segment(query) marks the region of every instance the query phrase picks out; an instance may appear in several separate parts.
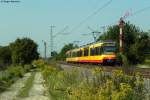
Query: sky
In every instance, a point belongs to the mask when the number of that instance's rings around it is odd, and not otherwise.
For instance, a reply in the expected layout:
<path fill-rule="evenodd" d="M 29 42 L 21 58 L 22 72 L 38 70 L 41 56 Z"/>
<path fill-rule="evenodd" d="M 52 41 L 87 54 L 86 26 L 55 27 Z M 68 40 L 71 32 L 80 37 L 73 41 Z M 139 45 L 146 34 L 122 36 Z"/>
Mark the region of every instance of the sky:
<path fill-rule="evenodd" d="M 90 27 L 94 30 L 98 31 L 103 32 L 101 26 L 106 26 L 118 24 L 118 20 L 119 20 L 121 16 L 124 16 L 124 14 L 129 12 L 131 15 L 137 11 L 149 7 L 149 8 L 133 16 L 128 17 L 125 21 L 129 21 L 134 24 L 138 26 L 143 30 L 146 31 L 150 30 L 150 24 L 149 20 L 150 16 L 150 0 L 18 0 L 21 2 L 11 3 L 13 2 L 5 3 L 0 1 L 0 46 L 5 46 L 14 41 L 18 38 L 28 37 L 34 40 L 38 45 L 38 50 L 43 57 L 44 53 L 44 45 L 42 41 L 43 40 L 47 42 L 47 56 L 51 55 L 50 54 L 50 26 L 52 25 L 56 27 L 52 29 L 55 36 L 58 32 L 62 33 L 54 38 L 54 50 L 59 52 L 64 45 L 69 43 L 73 43 L 73 41 L 79 41 L 78 45 L 82 45 L 88 43 L 93 42 L 93 38 L 91 34 L 90 36 L 91 30 L 87 28 Z M 66 27 L 68 27 L 64 31 L 60 31 Z M 104 8 L 98 11 L 96 11 L 102 7 Z M 103 6 L 109 3 L 107 6 Z M 84 34 L 90 34 L 85 36 Z"/>

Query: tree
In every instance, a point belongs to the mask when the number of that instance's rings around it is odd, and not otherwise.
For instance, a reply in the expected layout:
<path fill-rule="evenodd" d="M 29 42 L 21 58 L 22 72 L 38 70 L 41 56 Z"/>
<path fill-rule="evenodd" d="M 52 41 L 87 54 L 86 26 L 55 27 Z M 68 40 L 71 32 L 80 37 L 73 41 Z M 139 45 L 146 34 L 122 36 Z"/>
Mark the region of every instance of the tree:
<path fill-rule="evenodd" d="M 145 54 L 149 52 L 150 52 L 150 35 L 149 37 L 148 33 L 144 33 L 140 34 L 140 35 L 136 42 L 130 46 L 129 51 L 129 53 L 126 53 L 127 56 L 131 63 L 132 62 L 134 64 L 140 63 L 144 63 L 143 62 L 145 59 L 147 55 Z"/>
<path fill-rule="evenodd" d="M 66 53 L 67 51 L 78 47 L 77 45 L 72 45 L 74 44 L 70 43 L 66 45 L 61 49 L 61 50 L 59 54 L 57 56 L 57 60 L 65 60 L 66 56 Z"/>
<path fill-rule="evenodd" d="M 39 55 L 39 53 L 37 51 L 37 47 L 38 47 L 36 43 L 32 40 L 28 38 L 18 39 L 20 38 L 16 39 L 16 41 L 10 44 L 10 46 L 12 53 L 12 60 L 13 64 L 28 64 L 32 62 L 33 60 L 38 59 Z"/>
<path fill-rule="evenodd" d="M 0 47 L 0 66 L 3 66 L 11 64 L 12 60 L 11 62 L 11 51 L 9 47 L 10 46 L 3 46 L 5 47 Z"/>
<path fill-rule="evenodd" d="M 124 53 L 123 53 L 127 58 L 129 62 L 129 63 L 134 64 L 141 63 L 143 62 L 145 58 L 145 54 L 144 53 L 148 51 L 149 49 L 150 51 L 150 37 L 148 33 L 146 32 L 141 31 L 138 27 L 134 25 L 129 22 L 125 23 L 123 30 L 124 36 L 124 40 L 125 38 L 124 43 L 125 41 L 124 48 Z M 117 50 L 118 53 L 119 51 L 119 27 L 118 25 L 114 25 L 114 26 L 109 27 L 107 32 L 104 34 L 100 36 L 98 40 L 112 40 L 116 42 Z"/>
<path fill-rule="evenodd" d="M 58 55 L 56 51 L 52 51 L 54 52 L 51 52 L 51 56 L 53 57 Z"/>

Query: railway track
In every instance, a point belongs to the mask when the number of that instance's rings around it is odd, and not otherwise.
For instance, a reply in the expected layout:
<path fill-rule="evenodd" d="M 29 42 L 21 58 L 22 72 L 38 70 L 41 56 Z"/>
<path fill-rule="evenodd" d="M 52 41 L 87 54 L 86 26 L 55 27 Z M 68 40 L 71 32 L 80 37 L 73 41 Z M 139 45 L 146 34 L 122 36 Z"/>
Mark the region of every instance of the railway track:
<path fill-rule="evenodd" d="M 104 66 L 100 65 L 86 64 L 79 64 L 69 63 L 63 62 L 59 62 L 59 64 L 68 65 L 75 67 L 80 67 L 87 68 L 91 69 L 89 68 L 100 67 L 101 67 L 103 71 L 108 72 L 112 72 L 114 70 L 118 70 L 116 69 L 120 70 L 119 69 L 122 70 L 123 70 L 123 67 L 119 66 L 106 66 L 108 65 Z M 150 79 L 150 68 L 138 68 L 134 67 L 136 68 L 129 69 L 130 73 L 133 72 L 140 72 L 142 74 L 143 78 L 147 78 Z"/>

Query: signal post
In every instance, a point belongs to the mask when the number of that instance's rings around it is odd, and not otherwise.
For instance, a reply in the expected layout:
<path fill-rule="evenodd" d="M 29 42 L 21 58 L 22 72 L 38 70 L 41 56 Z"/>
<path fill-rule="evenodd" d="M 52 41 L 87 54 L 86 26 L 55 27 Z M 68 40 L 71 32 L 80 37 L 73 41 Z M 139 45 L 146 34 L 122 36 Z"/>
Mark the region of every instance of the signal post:
<path fill-rule="evenodd" d="M 120 44 L 119 42 L 120 48 L 119 47 L 120 53 L 123 53 L 124 49 L 124 35 L 123 31 L 124 23 L 125 23 L 123 19 L 121 17 L 119 23 L 120 31 L 119 40 Z"/>

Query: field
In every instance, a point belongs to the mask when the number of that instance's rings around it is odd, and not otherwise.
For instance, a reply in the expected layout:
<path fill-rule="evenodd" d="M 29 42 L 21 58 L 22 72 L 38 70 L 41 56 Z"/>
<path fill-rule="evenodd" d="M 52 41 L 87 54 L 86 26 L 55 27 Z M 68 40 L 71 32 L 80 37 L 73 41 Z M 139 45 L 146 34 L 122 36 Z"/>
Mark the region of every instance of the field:
<path fill-rule="evenodd" d="M 25 68 L 20 66 L 16 67 L 13 66 L 9 69 L 4 70 L 6 71 L 6 72 L 10 70 L 10 72 L 5 76 L 9 76 L 7 80 L 9 80 L 8 83 L 7 83 L 6 79 L 4 82 L 4 76 L 1 81 L 2 83 L 3 81 L 3 88 L 5 85 L 5 89 L 1 88 L 1 90 L 3 89 L 0 94 L 0 98 L 4 100 L 8 100 L 7 98 L 9 98 L 9 100 L 19 99 L 24 99 L 29 100 L 34 99 L 36 100 L 37 98 L 41 100 L 148 100 L 149 97 L 150 99 L 150 92 L 149 87 L 145 89 L 145 83 L 144 79 L 140 73 L 138 72 L 133 73 L 135 74 L 129 75 L 125 74 L 122 70 L 113 70 L 112 73 L 108 72 L 105 72 L 102 68 L 98 67 L 90 68 L 79 67 L 65 66 L 61 66 L 58 64 L 54 63 L 48 64 L 45 62 L 41 60 L 33 61 L 34 69 L 33 71 L 33 67 L 29 69 L 25 73 Z M 13 78 L 10 78 L 10 73 L 13 73 Z M 8 85 L 7 85 L 9 82 L 10 84 Z M 13 80 L 11 83 L 10 82 L 12 80 Z"/>
<path fill-rule="evenodd" d="M 98 67 L 88 70 L 88 72 L 83 69 L 77 68 L 70 68 L 66 70 L 65 70 L 61 68 L 57 65 L 57 67 L 52 66 L 48 65 L 44 65 L 43 67 L 43 71 L 42 71 L 44 79 L 45 79 L 45 83 L 48 89 L 48 92 L 50 96 L 50 98 L 52 98 L 55 100 L 143 100 L 149 97 L 150 95 L 149 93 L 146 93 L 144 86 L 144 81 L 140 73 L 136 73 L 132 76 L 127 75 L 122 72 L 124 71 L 118 70 L 114 70 L 111 76 L 109 73 L 105 73 L 102 69 Z"/>

